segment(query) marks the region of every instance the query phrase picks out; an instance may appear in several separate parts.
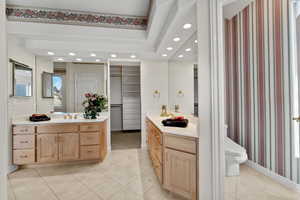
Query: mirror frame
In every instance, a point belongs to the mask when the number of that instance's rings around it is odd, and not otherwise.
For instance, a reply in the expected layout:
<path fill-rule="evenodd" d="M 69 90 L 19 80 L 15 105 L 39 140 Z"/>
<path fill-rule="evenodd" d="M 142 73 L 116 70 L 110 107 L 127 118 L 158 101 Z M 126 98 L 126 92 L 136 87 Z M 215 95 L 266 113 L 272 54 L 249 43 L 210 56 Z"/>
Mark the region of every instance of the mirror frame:
<path fill-rule="evenodd" d="M 53 84 L 53 77 L 54 73 L 47 72 L 43 72 L 42 75 L 42 98 L 50 98 L 50 99 L 54 98 L 53 91 L 53 86 L 52 88 Z M 45 80 L 47 76 L 51 76 L 51 96 L 46 96 L 45 93 L 46 95 L 46 90 L 45 85 L 46 87 L 45 82 Z"/>
<path fill-rule="evenodd" d="M 16 61 L 12 59 L 9 59 L 9 60 L 12 64 L 12 94 L 11 96 L 13 97 L 22 98 L 28 98 L 33 97 L 33 69 L 26 65 Z M 15 89 L 16 84 L 15 73 L 16 68 L 18 68 L 26 70 L 31 72 L 31 95 L 29 96 L 16 96 L 16 87 Z"/>

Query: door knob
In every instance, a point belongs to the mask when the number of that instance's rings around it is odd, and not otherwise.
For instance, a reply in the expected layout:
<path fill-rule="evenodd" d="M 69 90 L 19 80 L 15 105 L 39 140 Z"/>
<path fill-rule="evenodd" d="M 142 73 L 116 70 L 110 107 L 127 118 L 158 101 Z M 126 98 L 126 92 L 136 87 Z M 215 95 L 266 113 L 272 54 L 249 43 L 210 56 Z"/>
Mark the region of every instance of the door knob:
<path fill-rule="evenodd" d="M 293 117 L 293 120 L 297 122 L 300 122 L 300 116 L 298 117 Z"/>

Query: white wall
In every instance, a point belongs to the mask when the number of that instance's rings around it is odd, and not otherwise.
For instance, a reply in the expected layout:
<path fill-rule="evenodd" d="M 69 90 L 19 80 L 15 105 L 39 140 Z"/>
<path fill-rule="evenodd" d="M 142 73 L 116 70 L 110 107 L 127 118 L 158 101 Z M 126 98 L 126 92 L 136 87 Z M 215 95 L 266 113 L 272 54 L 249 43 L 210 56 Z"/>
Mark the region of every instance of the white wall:
<path fill-rule="evenodd" d="M 33 92 L 33 97 L 10 97 L 8 101 L 8 116 L 9 124 L 8 141 L 9 139 L 8 146 L 9 152 L 8 159 L 9 171 L 16 169 L 12 164 L 12 148 L 11 143 L 12 145 L 11 129 L 12 123 L 12 119 L 21 116 L 28 116 L 36 112 L 36 105 L 35 92 Z M 23 46 L 23 41 L 14 37 L 10 36 L 8 38 L 8 58 L 17 61 L 26 65 L 33 69 L 33 77 L 35 77 L 36 70 L 35 65 L 35 56 L 27 51 Z M 8 62 L 8 74 L 9 94 L 12 94 L 12 64 Z M 35 91 L 36 83 L 35 79 L 33 79 L 33 91 Z"/>
<path fill-rule="evenodd" d="M 53 110 L 53 99 L 42 99 L 42 88 L 41 73 L 44 71 L 49 72 L 53 72 L 53 63 L 49 59 L 41 57 L 37 57 L 24 48 L 23 40 L 9 35 L 8 40 L 8 58 L 19 62 L 28 66 L 33 69 L 33 97 L 10 97 L 8 100 L 8 113 L 9 127 L 8 138 L 9 142 L 8 145 L 9 153 L 8 157 L 9 159 L 8 163 L 10 172 L 16 168 L 12 164 L 12 145 L 11 147 L 12 141 L 11 132 L 12 120 L 16 118 L 23 117 L 27 117 L 34 113 L 48 113 Z M 12 74 L 13 70 L 12 65 L 9 61 L 8 64 L 8 76 L 9 94 L 12 94 L 13 87 L 12 83 L 13 79 Z"/>
<path fill-rule="evenodd" d="M 169 107 L 173 112 L 175 108 L 174 107 L 177 103 L 180 107 L 180 112 L 186 114 L 190 114 L 194 113 L 194 63 L 192 62 L 182 61 L 170 61 L 169 64 L 169 98 L 168 96 L 169 102 Z M 178 91 L 182 90 L 183 94 L 179 96 Z"/>
<path fill-rule="evenodd" d="M 33 77 L 36 77 L 35 76 L 36 71 L 35 62 L 35 55 L 27 51 L 23 46 L 23 41 L 20 39 L 10 36 L 8 38 L 8 58 L 29 66 L 33 71 Z M 11 117 L 22 115 L 26 115 L 31 114 L 31 113 L 36 111 L 36 101 L 35 97 L 36 85 L 35 79 L 33 78 L 33 96 L 24 98 L 20 97 L 11 97 L 9 100 L 9 113 Z M 8 62 L 8 66 L 9 88 L 9 93 L 12 94 L 12 83 L 13 79 L 12 74 L 12 64 Z"/>
<path fill-rule="evenodd" d="M 106 94 L 106 81 L 107 79 L 106 70 L 103 64 L 81 64 L 67 63 L 66 66 L 66 82 L 65 80 L 66 86 L 66 111 L 69 112 L 75 112 L 75 88 L 76 76 L 81 73 L 94 72 L 98 72 L 102 74 L 104 75 L 100 77 L 99 78 L 100 82 L 104 84 L 99 86 L 100 88 L 101 94 Z"/>
<path fill-rule="evenodd" d="M 141 63 L 141 86 L 142 118 L 141 117 L 142 123 L 142 147 L 146 147 L 146 136 L 145 117 L 147 113 L 155 113 L 159 114 L 162 105 L 168 105 L 168 61 L 154 61 L 142 60 Z M 160 97 L 154 97 L 154 91 L 156 90 L 160 91 Z"/>
<path fill-rule="evenodd" d="M 53 99 L 46 98 L 42 98 L 42 73 L 44 72 L 53 73 L 53 62 L 49 59 L 50 58 L 37 56 L 36 59 L 36 88 L 37 108 L 37 113 L 49 113 L 49 111 L 53 111 L 54 110 L 53 103 Z"/>
<path fill-rule="evenodd" d="M 6 27 L 6 5 L 5 1 L 0 1 L 0 56 L 0 78 L 1 82 L 0 87 L 1 94 L 0 99 L 0 131 L 1 129 L 0 138 L 1 143 L 0 148 L 0 200 L 7 200 L 7 177 L 6 175 L 7 171 L 7 156 L 8 146 L 7 125 L 7 97 L 8 99 L 7 86 L 8 81 L 7 78 L 7 50 Z"/>

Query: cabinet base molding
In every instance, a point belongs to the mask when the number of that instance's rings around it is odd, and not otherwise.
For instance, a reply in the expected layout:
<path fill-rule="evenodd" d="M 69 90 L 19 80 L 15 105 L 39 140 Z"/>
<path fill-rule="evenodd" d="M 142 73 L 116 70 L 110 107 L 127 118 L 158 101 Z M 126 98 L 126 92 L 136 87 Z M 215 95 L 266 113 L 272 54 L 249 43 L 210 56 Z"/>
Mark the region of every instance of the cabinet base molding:
<path fill-rule="evenodd" d="M 19 168 L 17 169 L 27 169 L 45 167 L 51 167 L 68 166 L 84 164 L 98 164 L 102 162 L 101 160 L 84 160 L 78 161 L 78 160 L 76 161 L 64 161 L 49 163 L 37 163 L 31 164 L 19 165 Z"/>

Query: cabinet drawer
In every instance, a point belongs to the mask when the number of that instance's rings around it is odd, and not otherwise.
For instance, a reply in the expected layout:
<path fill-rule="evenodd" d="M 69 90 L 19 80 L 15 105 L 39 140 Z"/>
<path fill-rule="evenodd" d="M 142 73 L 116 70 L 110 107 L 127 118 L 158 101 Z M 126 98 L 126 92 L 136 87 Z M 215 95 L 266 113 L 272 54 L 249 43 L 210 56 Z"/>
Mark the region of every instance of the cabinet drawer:
<path fill-rule="evenodd" d="M 80 131 L 87 132 L 91 132 L 100 131 L 101 128 L 99 124 L 88 124 L 84 125 L 80 125 Z"/>
<path fill-rule="evenodd" d="M 14 135 L 13 138 L 13 148 L 16 149 L 31 149 L 35 148 L 35 135 Z"/>
<path fill-rule="evenodd" d="M 80 133 L 80 145 L 98 145 L 100 141 L 100 133 L 98 132 L 92 132 L 90 133 Z"/>
<path fill-rule="evenodd" d="M 35 162 L 35 150 L 33 149 L 31 150 L 13 150 L 13 160 L 14 164 L 20 165 L 21 164 L 30 164 Z"/>
<path fill-rule="evenodd" d="M 35 132 L 35 127 L 33 126 L 14 126 L 13 129 L 13 134 L 34 134 Z"/>
<path fill-rule="evenodd" d="M 92 146 L 81 146 L 80 149 L 80 155 L 82 160 L 95 159 L 100 159 L 100 146 L 98 145 L 94 145 Z"/>
<path fill-rule="evenodd" d="M 77 132 L 78 130 L 78 125 L 70 124 L 56 124 L 54 125 L 43 125 L 37 126 L 37 133 L 68 133 Z"/>
<path fill-rule="evenodd" d="M 191 139 L 183 137 L 174 136 L 170 135 L 165 135 L 164 141 L 164 145 L 167 147 L 181 151 L 192 153 L 196 153 L 197 149 L 196 139 Z"/>

